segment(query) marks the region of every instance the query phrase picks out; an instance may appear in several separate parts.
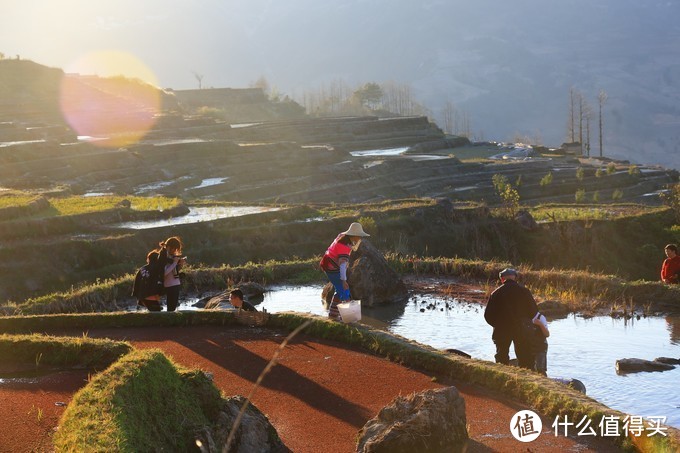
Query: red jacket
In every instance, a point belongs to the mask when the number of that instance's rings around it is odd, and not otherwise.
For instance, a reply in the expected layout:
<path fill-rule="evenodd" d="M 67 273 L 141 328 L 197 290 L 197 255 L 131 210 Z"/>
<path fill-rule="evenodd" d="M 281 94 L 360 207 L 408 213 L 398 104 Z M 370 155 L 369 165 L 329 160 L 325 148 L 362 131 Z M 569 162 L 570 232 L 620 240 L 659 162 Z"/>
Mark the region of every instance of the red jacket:
<path fill-rule="evenodd" d="M 664 281 L 669 280 L 674 283 L 679 283 L 678 276 L 678 272 L 680 272 L 680 255 L 676 255 L 676 256 L 672 258 L 668 258 L 664 260 L 661 271 L 661 279 Z"/>
<path fill-rule="evenodd" d="M 345 236 L 340 233 L 326 251 L 320 263 L 320 267 L 327 272 L 339 272 L 341 259 L 349 260 L 349 256 L 352 250 L 349 245 L 341 243 L 340 240 Z"/>

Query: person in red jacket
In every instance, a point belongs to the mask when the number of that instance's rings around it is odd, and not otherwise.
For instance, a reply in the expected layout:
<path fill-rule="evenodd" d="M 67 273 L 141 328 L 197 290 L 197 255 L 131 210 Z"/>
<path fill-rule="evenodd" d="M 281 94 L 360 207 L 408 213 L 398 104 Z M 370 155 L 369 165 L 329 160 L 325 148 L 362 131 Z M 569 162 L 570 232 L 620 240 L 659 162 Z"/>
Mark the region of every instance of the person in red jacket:
<path fill-rule="evenodd" d="M 680 269 L 680 256 L 678 256 L 678 247 L 674 244 L 669 244 L 665 246 L 665 253 L 667 257 L 662 264 L 661 275 L 661 280 L 665 283 L 669 284 L 674 283 L 680 283 L 678 276 Z"/>
<path fill-rule="evenodd" d="M 342 302 L 351 300 L 350 290 L 347 280 L 347 272 L 349 265 L 350 254 L 353 247 L 356 248 L 360 242 L 362 237 L 366 237 L 371 236 L 364 232 L 361 223 L 354 222 L 350 226 L 347 231 L 340 233 L 328 248 L 320 262 L 320 266 L 327 276 L 335 291 L 331 302 L 329 305 L 329 318 L 337 320 L 340 318 L 339 311 L 337 305 Z"/>

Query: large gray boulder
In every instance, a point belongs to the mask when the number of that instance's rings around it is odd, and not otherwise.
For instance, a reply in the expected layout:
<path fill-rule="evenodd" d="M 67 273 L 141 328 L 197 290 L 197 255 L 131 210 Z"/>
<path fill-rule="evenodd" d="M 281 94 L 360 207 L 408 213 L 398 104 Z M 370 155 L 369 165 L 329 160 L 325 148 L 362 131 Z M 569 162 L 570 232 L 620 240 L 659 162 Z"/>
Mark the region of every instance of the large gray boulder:
<path fill-rule="evenodd" d="M 356 451 L 363 453 L 378 453 L 446 452 L 462 451 L 468 441 L 468 434 L 466 424 L 465 401 L 454 386 L 413 394 L 406 397 L 400 396 L 380 411 L 376 417 L 368 421 L 360 431 Z"/>
<path fill-rule="evenodd" d="M 664 371 L 671 370 L 676 368 L 672 365 L 655 361 L 633 358 L 625 358 L 616 361 L 616 368 L 617 372 L 629 373 L 634 372 L 641 372 Z"/>
<path fill-rule="evenodd" d="M 291 451 L 285 446 L 266 416 L 253 404 L 249 404 L 239 425 L 228 451 L 238 453 L 263 452 L 270 452 L 274 453 Z M 220 410 L 218 414 L 216 426 L 212 429 L 203 427 L 197 431 L 196 436 L 200 451 L 205 452 L 221 452 L 226 445 L 228 437 L 240 410 L 246 399 L 242 396 L 232 396 L 222 402 Z"/>
<path fill-rule="evenodd" d="M 361 300 L 363 306 L 373 306 L 406 301 L 408 297 L 408 291 L 402 279 L 394 270 L 390 268 L 384 256 L 368 239 L 364 238 L 357 249 L 350 256 L 350 263 L 348 273 L 348 281 L 353 299 Z M 322 291 L 322 298 L 329 304 L 334 291 L 332 286 L 329 282 Z"/>

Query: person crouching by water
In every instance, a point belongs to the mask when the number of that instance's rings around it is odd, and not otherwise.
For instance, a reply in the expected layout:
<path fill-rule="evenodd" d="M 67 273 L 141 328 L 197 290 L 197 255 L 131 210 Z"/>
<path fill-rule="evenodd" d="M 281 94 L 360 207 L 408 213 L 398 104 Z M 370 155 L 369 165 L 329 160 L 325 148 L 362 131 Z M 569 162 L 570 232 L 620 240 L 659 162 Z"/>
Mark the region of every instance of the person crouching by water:
<path fill-rule="evenodd" d="M 675 284 L 680 283 L 678 275 L 680 272 L 680 256 L 678 256 L 678 247 L 674 244 L 667 244 L 664 250 L 667 258 L 663 261 L 661 272 L 661 279 L 664 283 L 671 284 Z"/>
<path fill-rule="evenodd" d="M 516 282 L 517 270 L 506 268 L 499 273 L 502 285 L 493 291 L 489 298 L 484 315 L 486 322 L 494 328 L 492 338 L 496 346 L 495 359 L 497 363 L 509 364 L 509 352 L 510 344 L 513 343 L 516 356 L 520 367 L 534 369 L 534 356 L 530 338 L 525 338 L 521 327 L 523 323 L 531 324 L 534 317 L 538 310 L 536 303 L 530 291 Z"/>
<path fill-rule="evenodd" d="M 241 310 L 248 311 L 257 312 L 257 309 L 253 305 L 248 302 L 244 300 L 244 296 L 243 292 L 239 289 L 235 289 L 230 292 L 230 296 L 229 300 L 231 305 L 238 309 L 243 309 Z"/>
<path fill-rule="evenodd" d="M 158 262 L 159 258 L 159 250 L 152 250 L 147 254 L 146 263 L 137 273 L 134 280 L 132 293 L 138 300 L 138 305 L 145 307 L 150 311 L 158 312 L 161 311 L 160 299 L 163 286 L 163 276 Z"/>
<path fill-rule="evenodd" d="M 352 249 L 358 247 L 362 237 L 369 237 L 370 235 L 364 232 L 361 223 L 354 222 L 350 226 L 347 231 L 340 233 L 328 248 L 325 253 L 320 263 L 320 267 L 326 274 L 330 282 L 334 288 L 334 294 L 331 302 L 329 305 L 329 318 L 339 320 L 340 316 L 337 305 L 342 302 L 351 300 L 350 289 L 347 280 L 347 272 L 349 265 L 349 260 Z"/>
<path fill-rule="evenodd" d="M 186 257 L 182 257 L 182 249 L 183 245 L 180 237 L 172 237 L 158 244 L 161 248 L 159 252 L 161 263 L 164 263 L 164 286 L 166 295 L 167 311 L 171 312 L 175 311 L 178 305 L 181 285 L 181 270 L 186 262 Z"/>

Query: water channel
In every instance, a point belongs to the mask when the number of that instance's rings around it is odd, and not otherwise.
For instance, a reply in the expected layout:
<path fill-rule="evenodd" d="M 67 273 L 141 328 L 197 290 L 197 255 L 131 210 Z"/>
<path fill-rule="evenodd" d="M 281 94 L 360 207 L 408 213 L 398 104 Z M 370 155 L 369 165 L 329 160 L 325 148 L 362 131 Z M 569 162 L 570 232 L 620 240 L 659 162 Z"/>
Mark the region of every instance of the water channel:
<path fill-rule="evenodd" d="M 549 320 L 548 376 L 554 378 L 577 378 L 585 384 L 589 396 L 612 408 L 637 416 L 665 416 L 668 425 L 680 428 L 680 367 L 664 372 L 616 374 L 615 361 L 622 358 L 639 358 L 651 360 L 660 356 L 680 358 L 680 316 L 636 318 L 628 320 L 605 317 L 586 318 L 571 315 L 563 319 Z M 455 348 L 466 352 L 475 358 L 493 361 L 495 349 L 491 339 L 492 328 L 485 323 L 483 316 L 484 307 L 478 304 L 430 295 L 414 295 L 405 306 L 370 309 L 363 307 L 361 323 L 386 330 L 439 349 Z M 272 313 L 283 311 L 297 311 L 326 316 L 320 300 L 321 286 L 303 286 L 299 287 L 275 287 L 266 293 L 263 301 L 256 306 Z M 182 309 L 191 309 L 190 304 L 184 304 Z M 435 309 L 426 309 L 434 304 Z"/>

